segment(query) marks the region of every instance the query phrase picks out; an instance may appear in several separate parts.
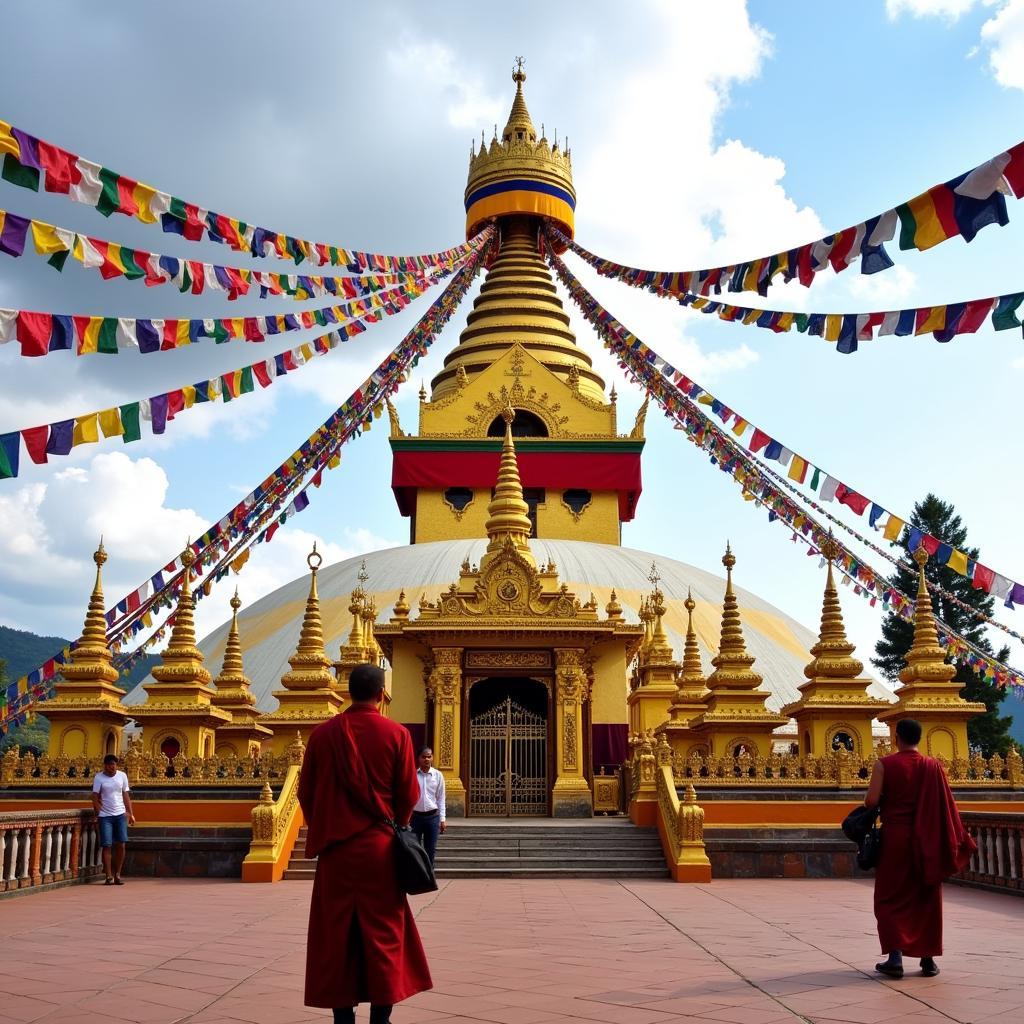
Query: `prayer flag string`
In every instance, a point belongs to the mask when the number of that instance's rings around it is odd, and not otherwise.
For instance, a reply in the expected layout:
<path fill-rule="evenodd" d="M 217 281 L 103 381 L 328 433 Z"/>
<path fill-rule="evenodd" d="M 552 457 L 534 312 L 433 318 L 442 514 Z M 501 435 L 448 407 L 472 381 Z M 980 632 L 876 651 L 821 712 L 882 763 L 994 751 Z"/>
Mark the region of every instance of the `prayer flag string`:
<path fill-rule="evenodd" d="M 105 217 L 117 212 L 148 224 L 159 222 L 163 231 L 197 242 L 205 238 L 256 257 L 272 256 L 292 260 L 297 265 L 307 260 L 314 265 L 347 267 L 353 274 L 371 270 L 386 272 L 420 271 L 449 265 L 471 252 L 470 242 L 439 252 L 414 256 L 396 256 L 365 252 L 306 240 L 250 224 L 224 214 L 214 212 L 127 177 L 38 138 L 0 120 L 0 177 L 18 186 L 38 192 L 41 183 L 45 191 L 66 195 L 70 199 L 94 208 Z"/>

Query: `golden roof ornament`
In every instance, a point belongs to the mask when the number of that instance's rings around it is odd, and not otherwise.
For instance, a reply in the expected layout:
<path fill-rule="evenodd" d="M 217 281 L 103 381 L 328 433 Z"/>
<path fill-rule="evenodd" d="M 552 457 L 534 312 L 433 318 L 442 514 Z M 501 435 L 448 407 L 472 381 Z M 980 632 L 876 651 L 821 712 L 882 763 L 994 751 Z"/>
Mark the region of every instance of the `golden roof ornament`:
<path fill-rule="evenodd" d="M 282 685 L 289 690 L 307 690 L 331 688 L 334 678 L 330 671 L 332 663 L 325 651 L 317 581 L 317 575 L 323 560 L 314 541 L 312 550 L 307 557 L 307 564 L 311 573 L 310 587 L 299 640 L 295 652 L 289 661 L 292 670 L 282 677 Z"/>
<path fill-rule="evenodd" d="M 826 584 L 824 593 L 819 640 L 811 649 L 813 659 L 804 669 L 804 674 L 809 678 L 853 679 L 863 671 L 863 663 L 852 657 L 855 647 L 847 637 L 833 571 L 833 562 L 841 554 L 841 547 L 830 532 L 819 548 L 828 563 Z"/>
<path fill-rule="evenodd" d="M 101 684 L 113 684 L 119 677 L 119 673 L 112 663 L 112 655 L 107 639 L 103 589 L 102 584 L 102 568 L 108 557 L 101 538 L 93 557 L 96 567 L 95 581 L 88 604 L 81 637 L 71 653 L 70 662 L 61 668 L 60 675 L 69 682 L 76 683 L 98 682 L 103 690 L 108 688 Z M 114 699 L 119 701 L 120 694 Z"/>
<path fill-rule="evenodd" d="M 393 618 L 402 619 L 408 618 L 410 607 L 407 601 L 404 589 L 402 589 L 393 607 Z"/>
<path fill-rule="evenodd" d="M 608 619 L 615 620 L 620 620 L 623 616 L 623 609 L 617 598 L 617 593 L 613 587 L 610 594 L 609 600 L 605 608 Z"/>
<path fill-rule="evenodd" d="M 532 529 L 528 505 L 524 499 L 512 431 L 512 424 L 516 413 L 507 405 L 501 414 L 505 424 L 505 432 L 494 495 L 488 506 L 488 518 L 486 522 L 488 541 L 486 560 L 503 549 L 508 540 L 532 562 L 528 542 Z"/>
<path fill-rule="evenodd" d="M 925 566 L 929 557 L 923 546 L 919 546 L 912 556 L 918 567 L 918 586 L 914 614 L 914 636 L 911 649 L 905 656 L 906 666 L 899 674 L 900 681 L 905 684 L 916 682 L 948 682 L 956 675 L 956 666 L 946 663 L 945 651 L 939 642 L 932 603 L 925 576 Z"/>
<path fill-rule="evenodd" d="M 692 592 L 688 589 L 688 594 L 684 603 L 687 613 L 687 627 L 680 680 L 680 692 L 698 686 L 703 690 L 705 681 L 696 635 L 693 626 L 693 612 L 696 606 L 692 596 Z"/>
<path fill-rule="evenodd" d="M 762 683 L 762 677 L 751 668 L 755 660 L 746 650 L 737 599 L 733 588 L 732 571 L 737 561 L 731 550 L 731 546 L 727 541 L 727 550 L 721 561 L 727 572 L 727 583 L 723 607 L 719 651 L 712 661 L 715 670 L 707 680 L 708 687 L 713 690 L 720 687 L 747 689 L 755 689 Z"/>
<path fill-rule="evenodd" d="M 158 682 L 176 682 L 186 679 L 206 685 L 212 681 L 212 676 L 203 664 L 203 656 L 197 646 L 194 622 L 194 600 L 191 588 L 191 568 L 196 561 L 189 539 L 181 556 L 183 565 L 182 582 L 174 618 L 174 622 L 167 648 L 162 655 L 162 664 L 154 666 L 151 673 Z"/>

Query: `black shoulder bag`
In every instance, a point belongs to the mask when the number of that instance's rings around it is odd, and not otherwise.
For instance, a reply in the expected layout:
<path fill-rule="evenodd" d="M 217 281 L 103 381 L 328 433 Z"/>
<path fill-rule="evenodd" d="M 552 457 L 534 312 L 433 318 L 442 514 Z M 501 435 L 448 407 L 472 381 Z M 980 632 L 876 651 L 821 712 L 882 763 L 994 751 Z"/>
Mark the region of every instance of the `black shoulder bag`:
<path fill-rule="evenodd" d="M 394 818 L 382 813 L 379 801 L 371 785 L 365 759 L 362 758 L 367 777 L 368 808 L 371 814 L 379 817 L 379 822 L 393 830 L 395 859 L 398 884 L 406 894 L 413 895 L 435 891 L 439 888 L 427 852 L 410 828 L 401 826 Z M 354 750 L 362 757 L 350 732 L 348 738 Z"/>
<path fill-rule="evenodd" d="M 845 835 L 858 845 L 856 861 L 861 870 L 872 870 L 877 864 L 879 859 L 882 839 L 882 829 L 878 822 L 879 808 L 869 808 L 861 806 L 854 809 L 841 824 Z"/>

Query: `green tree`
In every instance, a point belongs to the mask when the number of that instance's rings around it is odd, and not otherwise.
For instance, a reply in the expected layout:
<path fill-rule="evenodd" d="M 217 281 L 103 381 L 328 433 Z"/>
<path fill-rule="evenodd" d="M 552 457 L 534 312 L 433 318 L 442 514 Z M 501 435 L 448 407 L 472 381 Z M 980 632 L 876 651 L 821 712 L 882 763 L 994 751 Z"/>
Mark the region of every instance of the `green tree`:
<path fill-rule="evenodd" d="M 987 711 L 970 719 L 968 723 L 968 741 L 988 756 L 997 752 L 1006 755 L 1013 742 L 1008 731 L 1013 718 L 999 715 L 999 706 L 1007 695 L 1007 690 L 983 679 L 967 666 L 959 666 L 954 680 L 961 683 L 964 700 L 985 703 Z M 971 560 L 978 560 L 979 550 L 967 545 L 967 531 L 953 505 L 930 493 L 914 506 L 910 525 L 964 551 Z M 913 642 L 913 624 L 897 615 L 890 613 L 883 622 L 881 639 L 877 642 L 872 663 L 890 680 L 896 680 Z M 991 617 L 995 599 L 981 590 L 974 589 L 968 579 L 930 559 L 924 571 L 929 584 L 936 584 L 973 609 Z M 935 614 L 954 630 L 988 654 L 993 652 L 983 624 L 968 612 L 933 590 L 932 601 Z M 890 579 L 891 584 L 912 598 L 917 593 L 917 575 L 899 567 Z M 909 554 L 910 527 L 904 529 L 898 544 Z M 1009 656 L 1009 647 L 1004 647 L 994 656 L 1004 663 Z"/>

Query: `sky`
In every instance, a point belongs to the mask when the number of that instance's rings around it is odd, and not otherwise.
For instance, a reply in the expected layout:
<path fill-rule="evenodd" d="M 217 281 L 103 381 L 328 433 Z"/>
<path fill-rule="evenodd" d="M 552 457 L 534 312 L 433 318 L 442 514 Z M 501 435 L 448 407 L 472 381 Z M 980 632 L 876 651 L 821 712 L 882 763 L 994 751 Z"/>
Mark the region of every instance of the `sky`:
<path fill-rule="evenodd" d="M 1024 95 L 1024 0 L 868 0 L 855 4 L 804 2 L 629 3 L 363 4 L 178 1 L 175 5 L 9 0 L 0 7 L 0 118 L 109 167 L 209 208 L 309 239 L 393 254 L 437 251 L 461 241 L 469 143 L 508 118 L 513 58 L 526 57 L 526 99 L 535 123 L 571 145 L 577 194 L 576 233 L 582 246 L 621 263 L 661 269 L 687 269 L 752 258 L 802 244 L 890 208 L 1020 142 Z M 955 503 L 987 565 L 1024 580 L 1019 524 L 1024 492 L 1016 430 L 1024 365 L 1021 335 L 988 329 L 942 346 L 928 339 L 881 339 L 846 357 L 820 339 L 721 322 L 594 275 L 569 255 L 568 264 L 611 312 L 666 359 L 779 440 L 902 517 L 930 490 Z M 0 624 L 77 637 L 92 581 L 92 552 L 101 533 L 110 557 L 105 572 L 109 600 L 132 590 L 245 495 L 343 400 L 423 313 L 428 297 L 313 364 L 238 402 L 195 407 L 158 438 L 84 446 L 0 484 Z M 717 572 L 727 538 L 737 556 L 736 581 L 816 630 L 824 580 L 817 563 L 652 409 L 637 518 L 624 527 L 623 543 Z M 0 347 L 0 433 L 112 406 L 222 373 L 306 340 L 294 333 L 274 344 L 199 345 L 163 354 L 21 359 L 14 345 Z M 771 290 L 771 308 L 846 312 L 948 302 L 1020 290 L 1024 205 L 1009 197 L 1010 224 L 924 252 L 897 253 L 895 269 L 866 278 L 857 269 Z M 307 509 L 256 552 L 236 582 L 248 604 L 303 572 L 314 538 L 328 562 L 408 541 L 408 526 L 392 500 L 386 428 L 352 442 Z M 61 275 L 37 259 L 0 257 L 0 306 L 97 315 L 188 317 L 290 312 L 324 303 L 186 296 L 124 280 L 105 281 L 71 261 Z M 149 226 L 0 181 L 0 207 L 141 248 L 220 263 L 254 264 L 225 246 L 189 243 Z M 466 321 L 467 300 L 395 401 L 405 429 L 414 429 L 420 378 L 429 382 Z M 620 422 L 629 424 L 641 398 L 576 315 L 576 337 L 620 396 Z M 844 590 L 847 624 L 865 662 L 879 634 L 880 614 Z M 201 633 L 228 617 L 228 587 L 198 607 Z M 1018 632 L 1021 613 L 999 613 Z M 1010 658 L 1024 665 L 1018 640 Z"/>

